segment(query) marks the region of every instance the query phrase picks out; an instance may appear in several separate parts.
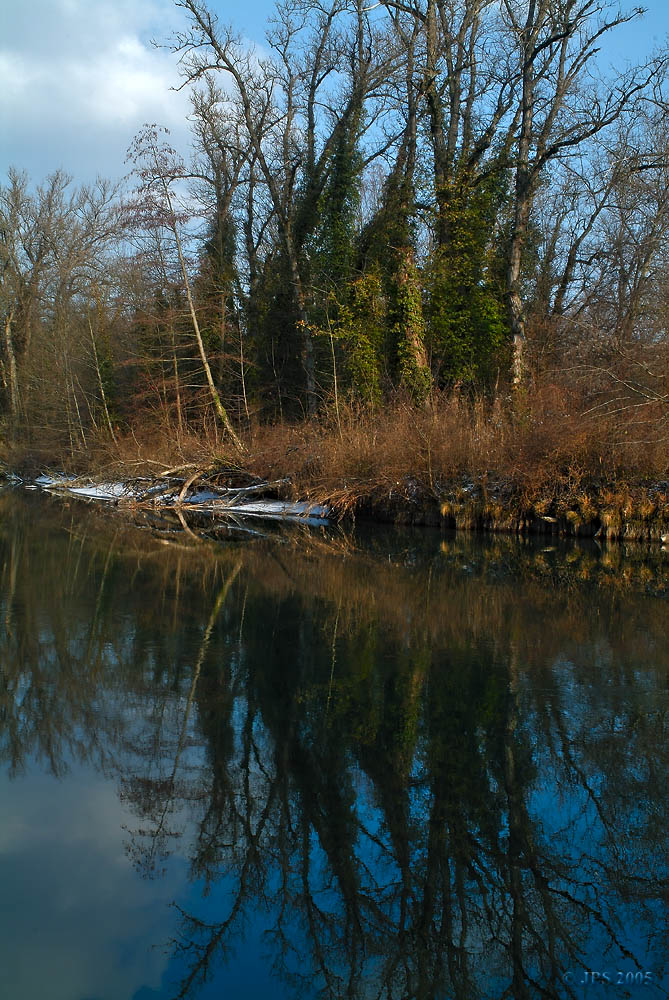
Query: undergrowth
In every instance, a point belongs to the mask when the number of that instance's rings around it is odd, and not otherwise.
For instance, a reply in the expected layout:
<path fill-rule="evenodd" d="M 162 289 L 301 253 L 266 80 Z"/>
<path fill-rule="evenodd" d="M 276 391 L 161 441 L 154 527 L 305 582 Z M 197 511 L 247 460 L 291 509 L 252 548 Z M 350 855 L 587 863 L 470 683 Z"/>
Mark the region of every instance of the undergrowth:
<path fill-rule="evenodd" d="M 623 491 L 629 487 L 669 479 L 668 441 L 654 431 L 662 422 L 649 405 L 644 426 L 636 422 L 632 434 L 624 413 L 588 412 L 586 402 L 575 388 L 544 383 L 522 399 L 474 397 L 458 392 L 435 394 L 419 409 L 401 395 L 378 407 L 342 403 L 322 409 L 317 416 L 294 423 L 252 424 L 242 432 L 246 452 L 235 451 L 212 420 L 179 429 L 164 415 L 138 422 L 112 441 L 102 436 L 87 439 L 86 447 L 75 448 L 44 433 L 28 444 L 16 441 L 6 454 L 7 465 L 29 471 L 57 468 L 81 474 L 125 478 L 179 468 L 219 470 L 221 477 L 250 477 L 281 482 L 284 495 L 334 503 L 342 512 L 354 510 L 361 502 L 435 498 L 456 487 L 503 488 L 506 495 L 533 505 L 566 495 L 578 496 L 593 489 Z"/>

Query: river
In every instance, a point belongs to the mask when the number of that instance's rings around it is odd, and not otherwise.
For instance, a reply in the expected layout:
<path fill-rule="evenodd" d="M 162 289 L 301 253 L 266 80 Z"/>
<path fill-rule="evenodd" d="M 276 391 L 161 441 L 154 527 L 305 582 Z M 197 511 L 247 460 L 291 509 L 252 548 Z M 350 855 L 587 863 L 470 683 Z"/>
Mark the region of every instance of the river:
<path fill-rule="evenodd" d="M 212 541 L 141 528 L 85 504 L 10 489 L 0 492 L 0 996 L 13 1000 L 171 1000 L 175 998 L 381 998 L 385 1000 L 669 996 L 668 858 L 669 802 L 669 553 L 657 549 L 444 536 L 435 531 L 308 529 L 237 525 Z"/>

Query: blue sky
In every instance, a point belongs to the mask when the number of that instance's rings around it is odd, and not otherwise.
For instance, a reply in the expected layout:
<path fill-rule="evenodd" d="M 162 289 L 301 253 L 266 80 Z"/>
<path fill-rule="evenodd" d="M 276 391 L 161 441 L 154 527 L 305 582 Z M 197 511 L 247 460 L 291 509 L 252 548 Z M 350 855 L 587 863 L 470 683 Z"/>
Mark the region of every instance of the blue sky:
<path fill-rule="evenodd" d="M 119 178 L 126 170 L 123 157 L 131 139 L 144 122 L 156 122 L 170 128 L 175 145 L 187 148 L 187 96 L 169 89 L 179 82 L 175 58 L 168 52 L 152 47 L 151 38 L 164 39 L 182 22 L 182 13 L 168 0 L 25 0 L 21 3 L 0 3 L 0 176 L 4 179 L 9 164 L 27 170 L 35 181 L 61 166 L 78 180 L 89 181 L 97 174 Z M 605 57 L 617 63 L 640 59 L 662 44 L 669 33 L 669 5 L 666 0 L 646 0 L 647 13 L 642 22 L 624 28 L 608 41 Z M 274 6 L 271 0 L 248 0 L 239 6 L 227 0 L 216 0 L 210 5 L 249 39 L 262 43 L 266 21 Z"/>

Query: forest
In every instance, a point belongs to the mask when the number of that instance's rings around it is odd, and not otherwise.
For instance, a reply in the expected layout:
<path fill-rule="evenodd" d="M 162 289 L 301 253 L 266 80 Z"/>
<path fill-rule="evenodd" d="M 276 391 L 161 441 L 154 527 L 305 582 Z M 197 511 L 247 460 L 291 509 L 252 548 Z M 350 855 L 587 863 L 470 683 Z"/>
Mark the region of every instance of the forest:
<path fill-rule="evenodd" d="M 644 14 L 609 0 L 284 0 L 276 4 L 263 48 L 254 49 L 199 0 L 177 0 L 183 30 L 161 43 L 177 54 L 191 102 L 191 151 L 181 157 L 161 124 L 147 124 L 129 144 L 127 178 L 80 185 L 60 170 L 41 180 L 14 168 L 0 187 L 0 458 L 12 468 L 56 466 L 74 471 L 208 460 L 263 476 L 290 476 L 294 489 L 322 493 L 438 489 L 459 478 L 505 477 L 527 492 L 590 482 L 658 482 L 669 477 L 669 340 L 668 335 L 669 133 L 667 123 L 667 52 L 657 51 L 616 71 L 606 57 L 607 38 Z"/>

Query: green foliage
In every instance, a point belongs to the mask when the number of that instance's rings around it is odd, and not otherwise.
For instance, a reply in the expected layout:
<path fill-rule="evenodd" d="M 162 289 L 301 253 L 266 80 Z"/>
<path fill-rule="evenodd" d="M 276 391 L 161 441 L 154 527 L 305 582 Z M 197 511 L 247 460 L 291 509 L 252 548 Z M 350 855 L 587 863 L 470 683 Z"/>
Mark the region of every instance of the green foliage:
<path fill-rule="evenodd" d="M 204 244 L 195 289 L 198 301 L 202 336 L 207 352 L 212 355 L 221 350 L 224 338 L 237 330 L 238 324 L 235 307 L 234 292 L 237 275 L 236 260 L 236 237 L 234 221 L 227 215 L 221 219 L 217 214 L 209 225 L 209 234 Z"/>
<path fill-rule="evenodd" d="M 229 214 L 222 218 L 217 215 L 211 223 L 209 229 L 209 235 L 203 246 L 203 254 L 202 269 L 214 283 L 217 291 L 229 289 L 236 275 L 235 255 L 236 251 L 236 235 L 234 222 Z"/>
<path fill-rule="evenodd" d="M 304 372 L 301 360 L 300 330 L 289 266 L 284 254 L 280 251 L 266 259 L 265 266 L 254 287 L 247 315 L 247 322 L 250 339 L 254 347 L 253 357 L 249 359 L 253 365 L 251 381 L 252 392 L 263 416 L 269 418 L 302 412 L 298 396 L 304 381 Z"/>
<path fill-rule="evenodd" d="M 118 419 L 116 412 L 118 401 L 118 390 L 115 372 L 115 368 L 108 343 L 101 344 L 97 344 L 99 374 L 108 409 L 113 420 Z"/>
<path fill-rule="evenodd" d="M 397 347 L 397 364 L 400 383 L 406 388 L 417 403 L 423 403 L 430 391 L 432 380 L 425 348 L 425 328 L 420 277 L 413 258 L 413 252 L 407 248 L 399 252 L 399 262 L 394 282 L 394 294 L 392 331 Z"/>
<path fill-rule="evenodd" d="M 361 158 L 357 148 L 359 121 L 356 117 L 340 121 L 333 148 L 321 173 L 304 179 L 294 231 L 295 240 L 302 256 L 302 267 L 316 293 L 314 305 L 317 313 L 318 293 L 335 288 L 340 291 L 350 279 L 355 260 L 355 240 L 356 218 L 359 207 Z"/>
<path fill-rule="evenodd" d="M 315 242 L 320 246 L 320 262 L 328 282 L 337 285 L 349 278 L 354 258 L 355 217 L 359 206 L 360 192 L 359 188 L 360 156 L 356 147 L 356 131 L 354 127 L 341 130 L 333 155 L 329 177 L 320 204 L 320 221 Z"/>
<path fill-rule="evenodd" d="M 340 307 L 336 326 L 337 334 L 344 346 L 351 388 L 355 396 L 372 403 L 378 403 L 381 398 L 381 382 L 385 328 L 385 316 L 386 304 L 380 271 L 377 267 L 368 273 L 356 279 L 349 284 L 346 304 Z"/>
<path fill-rule="evenodd" d="M 428 308 L 428 339 L 433 359 L 433 366 L 441 383 L 489 381 L 509 340 L 503 296 L 503 241 L 496 224 L 505 198 L 505 175 L 501 169 L 473 186 L 466 178 L 459 178 L 450 185 L 442 207 L 447 216 L 449 238 L 446 245 L 430 261 L 427 278 Z"/>
<path fill-rule="evenodd" d="M 411 186 L 403 176 L 399 178 L 394 171 L 387 179 L 384 187 L 382 203 L 378 211 L 361 232 L 358 242 L 359 266 L 365 268 L 376 265 L 380 267 L 387 278 L 394 274 L 397 262 L 397 248 L 413 245 L 414 237 L 410 220 L 410 215 L 414 199 Z"/>
<path fill-rule="evenodd" d="M 341 356 L 352 382 L 364 398 L 373 399 L 379 394 L 374 330 L 365 337 L 365 320 L 370 318 L 371 299 L 367 291 L 358 289 L 354 272 L 356 219 L 359 205 L 361 160 L 357 147 L 360 119 L 341 119 L 332 149 L 325 163 L 306 171 L 300 180 L 292 237 L 298 260 L 307 326 L 311 336 L 319 388 L 325 395 L 334 376 L 331 336 L 335 338 L 335 354 Z M 293 278 L 284 248 L 278 248 L 270 258 L 261 279 L 252 291 L 248 310 L 254 314 L 259 354 L 254 360 L 260 381 L 270 385 L 278 397 L 278 409 L 281 413 L 302 410 L 300 387 L 304 382 L 302 315 L 296 307 Z M 263 402 L 266 409 L 268 398 L 265 392 Z"/>
<path fill-rule="evenodd" d="M 386 302 L 385 364 L 398 383 L 407 389 L 417 403 L 423 403 L 431 389 L 432 381 L 425 343 L 425 321 L 423 307 L 423 278 L 415 264 L 413 247 L 414 237 L 411 219 L 414 202 L 412 185 L 402 172 L 399 165 L 386 179 L 381 207 L 359 238 L 359 250 L 361 265 L 374 269 L 383 289 Z"/>

